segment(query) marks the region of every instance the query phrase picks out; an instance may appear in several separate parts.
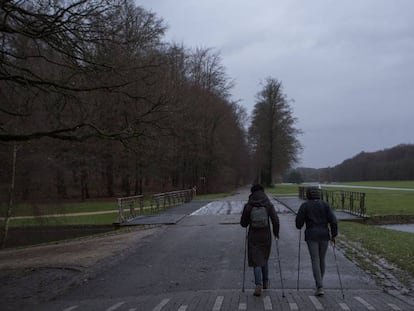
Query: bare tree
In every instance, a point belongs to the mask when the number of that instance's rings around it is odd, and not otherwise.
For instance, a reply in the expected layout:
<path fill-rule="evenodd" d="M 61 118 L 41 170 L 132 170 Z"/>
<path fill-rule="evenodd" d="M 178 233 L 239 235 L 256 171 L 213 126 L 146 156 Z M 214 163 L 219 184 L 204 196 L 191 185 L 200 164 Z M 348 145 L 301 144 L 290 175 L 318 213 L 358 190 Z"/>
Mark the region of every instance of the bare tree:
<path fill-rule="evenodd" d="M 283 92 L 281 82 L 272 78 L 267 78 L 262 90 L 257 95 L 257 101 L 253 111 L 252 123 L 249 129 L 249 139 L 254 155 L 257 177 L 260 181 L 267 185 L 271 185 L 274 181 L 275 174 L 280 176 L 296 162 L 298 158 L 298 153 L 302 148 L 296 136 L 301 133 L 294 125 L 296 121 L 292 114 L 292 111 L 287 98 Z"/>
<path fill-rule="evenodd" d="M 223 98 L 228 98 L 230 90 L 234 85 L 232 81 L 227 76 L 224 67 L 221 62 L 221 57 L 219 53 L 215 53 L 210 49 L 205 49 L 197 48 L 189 55 L 189 72 L 190 78 L 198 87 L 215 94 Z"/>
<path fill-rule="evenodd" d="M 6 245 L 6 242 L 8 237 L 9 225 L 12 214 L 14 195 L 15 188 L 16 168 L 16 162 L 18 147 L 17 143 L 15 142 L 13 146 L 12 157 L 12 169 L 10 187 L 9 193 L 9 197 L 6 214 L 5 216 L 4 223 L 3 234 L 2 245 L 3 249 Z"/>
<path fill-rule="evenodd" d="M 121 140 L 142 135 L 141 131 L 135 126 L 140 118 L 145 118 L 163 104 L 162 99 L 149 96 L 147 92 L 138 92 L 137 85 L 151 85 L 153 70 L 161 65 L 156 49 L 165 30 L 162 20 L 153 14 L 133 5 L 132 1 L 81 0 L 63 1 L 23 1 L 2 1 L 0 8 L 0 83 L 1 95 L 4 99 L 0 107 L 0 141 L 26 141 L 44 137 L 57 139 L 82 141 L 95 137 Z M 97 115 L 107 104 L 108 98 L 116 103 L 122 116 L 109 126 L 98 121 Z M 140 114 L 135 115 L 133 119 L 125 118 L 126 111 L 132 102 L 144 106 Z M 17 121 L 19 130 L 14 126 Z"/>
<path fill-rule="evenodd" d="M 231 81 L 227 76 L 219 55 L 210 49 L 187 49 L 182 46 L 169 45 L 162 41 L 166 28 L 162 20 L 153 13 L 135 5 L 134 0 L 44 0 L 36 1 L 23 0 L 19 1 L 1 1 L 0 6 L 0 97 L 0 140 L 9 146 L 18 141 L 25 148 L 18 159 L 16 187 L 21 198 L 33 200 L 42 195 L 73 198 L 102 195 L 113 196 L 121 192 L 142 192 L 144 188 L 195 186 L 203 176 L 210 186 L 237 184 L 248 161 L 248 156 L 240 107 L 230 100 Z"/>

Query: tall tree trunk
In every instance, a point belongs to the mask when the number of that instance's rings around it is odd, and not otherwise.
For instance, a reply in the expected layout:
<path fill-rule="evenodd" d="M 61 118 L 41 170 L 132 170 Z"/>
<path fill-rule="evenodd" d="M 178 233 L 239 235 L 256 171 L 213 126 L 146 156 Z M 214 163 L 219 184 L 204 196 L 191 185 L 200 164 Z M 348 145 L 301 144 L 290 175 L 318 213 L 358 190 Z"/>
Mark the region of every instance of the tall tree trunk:
<path fill-rule="evenodd" d="M 109 197 L 113 197 L 114 195 L 114 184 L 113 165 L 113 160 L 112 155 L 110 155 L 107 160 L 106 167 L 106 180 L 107 190 L 107 194 Z"/>
<path fill-rule="evenodd" d="M 136 154 L 135 171 L 135 192 L 134 190 L 135 195 L 143 194 L 142 193 L 143 178 L 142 173 L 143 173 L 142 164 L 140 161 L 140 160 Z"/>
<path fill-rule="evenodd" d="M 81 195 L 82 201 L 89 198 L 88 178 L 88 173 L 86 168 L 82 166 L 80 179 L 81 189 Z"/>
<path fill-rule="evenodd" d="M 130 176 L 131 175 L 127 174 L 122 177 L 122 189 L 126 196 L 130 196 L 131 191 L 130 186 Z"/>
<path fill-rule="evenodd" d="M 17 144 L 18 143 L 14 142 L 13 148 L 13 152 L 12 171 L 11 182 L 9 194 L 9 200 L 8 204 L 7 211 L 4 222 L 4 232 L 2 244 L 2 248 L 5 248 L 8 235 L 10 218 L 12 214 L 13 201 L 14 195 L 15 182 L 16 168 L 17 146 Z"/>
<path fill-rule="evenodd" d="M 59 168 L 56 171 L 56 188 L 57 194 L 59 199 L 62 199 L 67 198 L 67 193 L 65 179 L 64 174 L 64 170 Z"/>

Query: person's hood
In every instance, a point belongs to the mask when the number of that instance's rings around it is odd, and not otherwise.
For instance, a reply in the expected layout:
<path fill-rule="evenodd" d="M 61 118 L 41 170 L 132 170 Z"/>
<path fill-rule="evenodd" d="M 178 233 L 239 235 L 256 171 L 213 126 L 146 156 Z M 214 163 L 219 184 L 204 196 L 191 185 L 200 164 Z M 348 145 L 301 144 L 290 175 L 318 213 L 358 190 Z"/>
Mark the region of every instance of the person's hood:
<path fill-rule="evenodd" d="M 249 203 L 255 206 L 260 206 L 267 205 L 267 204 L 269 200 L 267 196 L 264 192 L 260 191 L 254 191 L 249 197 Z"/>
<path fill-rule="evenodd" d="M 321 198 L 320 189 L 316 187 L 308 187 L 306 190 L 306 198 L 309 200 L 319 200 Z"/>

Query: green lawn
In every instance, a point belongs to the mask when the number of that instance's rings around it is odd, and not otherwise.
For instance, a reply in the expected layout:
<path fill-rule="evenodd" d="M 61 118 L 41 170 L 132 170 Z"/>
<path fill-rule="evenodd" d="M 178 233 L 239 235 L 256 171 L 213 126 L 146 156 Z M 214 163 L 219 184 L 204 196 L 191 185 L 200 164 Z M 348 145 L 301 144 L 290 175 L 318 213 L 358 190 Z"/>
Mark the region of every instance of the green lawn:
<path fill-rule="evenodd" d="M 17 204 L 13 206 L 12 216 L 38 216 L 43 215 L 64 214 L 73 213 L 96 212 L 105 211 L 118 210 L 118 202 L 114 199 L 112 200 L 101 200 L 81 202 L 63 203 L 34 204 Z M 0 204 L 0 216 L 5 216 L 7 207 L 5 204 Z M 144 200 L 144 206 L 150 206 L 150 200 Z"/>
<path fill-rule="evenodd" d="M 363 192 L 367 194 L 366 201 L 367 212 L 369 216 L 386 215 L 414 215 L 414 191 L 389 190 L 379 189 L 343 188 L 344 191 L 352 191 Z M 414 189 L 414 181 L 367 181 L 363 182 L 339 183 L 346 185 L 376 187 L 399 188 L 407 188 Z M 338 189 L 326 187 L 326 189 L 331 190 Z"/>
<path fill-rule="evenodd" d="M 414 275 L 414 234 L 387 229 L 365 224 L 346 222 L 340 222 L 339 226 L 340 240 L 356 243 L 363 249 L 367 250 L 370 256 L 375 255 L 380 257 L 393 264 L 412 275 Z M 414 215 L 414 191 L 388 190 L 381 189 L 339 188 L 325 187 L 326 190 L 336 191 L 340 190 L 362 192 L 366 193 L 366 202 L 367 212 L 369 216 L 390 215 Z M 373 187 L 406 188 L 414 188 L 414 181 L 404 181 L 402 182 L 396 181 L 368 182 L 340 183 L 346 185 L 364 186 Z M 276 196 L 283 196 L 298 192 L 298 185 L 291 185 L 279 184 L 272 188 L 266 189 L 267 192 Z M 345 250 L 348 256 L 359 263 L 364 269 L 375 270 L 375 267 L 366 261 L 365 254 L 349 254 L 349 251 Z M 400 280 L 406 283 L 407 279 Z"/>
<path fill-rule="evenodd" d="M 414 181 L 362 181 L 360 182 L 349 182 L 339 183 L 337 184 L 348 185 L 362 186 L 379 187 L 402 188 L 410 188 L 414 189 Z"/>
<path fill-rule="evenodd" d="M 340 238 L 351 242 L 356 243 L 371 254 L 378 256 L 393 264 L 412 275 L 414 275 L 414 247 L 414 234 L 410 233 L 396 231 L 370 225 L 348 222 L 340 222 L 339 229 L 341 236 Z M 414 215 L 414 191 L 407 191 L 375 189 L 343 188 L 346 191 L 354 191 L 366 193 L 366 202 L 367 212 L 369 216 L 406 215 Z M 414 181 L 406 181 L 402 182 L 396 181 L 376 182 L 365 182 L 345 183 L 348 185 L 377 187 L 404 188 L 414 188 Z M 367 262 L 364 254 L 348 254 L 363 267 L 371 270 L 376 269 Z M 338 188 L 325 188 L 329 190 L 334 190 Z M 404 282 L 408 280 L 400 280 Z"/>
<path fill-rule="evenodd" d="M 340 222 L 339 226 L 340 238 L 341 239 L 358 243 L 365 249 L 366 249 L 371 253 L 379 256 L 394 264 L 414 276 L 414 234 L 372 226 L 357 223 L 347 222 Z"/>
<path fill-rule="evenodd" d="M 55 204 L 51 203 L 47 204 L 18 204 L 13 206 L 12 216 L 23 216 L 44 215 L 57 214 L 74 213 L 87 212 L 106 211 L 118 209 L 116 200 L 112 201 L 95 201 L 79 202 L 67 203 Z M 5 215 L 7 207 L 3 203 L 0 207 L 0 216 Z"/>
<path fill-rule="evenodd" d="M 28 226 L 54 226 L 77 225 L 99 225 L 112 224 L 118 220 L 117 201 L 115 200 L 105 200 L 81 202 L 54 204 L 19 204 L 13 207 L 12 216 L 34 216 L 34 218 L 26 219 L 11 219 L 10 224 L 11 227 Z M 69 216 L 53 217 L 39 217 L 44 215 L 81 213 L 96 212 L 106 212 L 108 211 L 114 211 L 113 213 L 109 213 L 94 215 Z M 195 199 L 209 200 L 226 197 L 232 193 L 217 193 L 219 194 L 199 195 Z M 0 217 L 4 217 L 6 213 L 6 204 L 0 205 Z M 145 200 L 143 206 L 150 207 L 150 200 Z M 150 213 L 150 208 L 143 211 Z M 128 210 L 126 207 L 125 211 L 128 215 Z"/>
<path fill-rule="evenodd" d="M 87 225 L 97 225 L 112 224 L 118 220 L 118 208 L 116 200 L 112 201 L 96 201 L 72 203 L 54 204 L 46 204 L 36 205 L 20 204 L 13 207 L 12 217 L 27 216 L 31 216 L 34 218 L 26 219 L 11 219 L 10 224 L 11 227 L 26 226 L 42 226 Z M 104 214 L 90 215 L 78 215 L 74 216 L 66 214 L 79 213 L 88 213 L 91 212 L 104 212 Z M 0 217 L 4 217 L 6 209 L 4 205 L 0 207 Z M 151 204 L 147 201 L 144 206 L 147 207 L 144 211 L 144 213 L 151 213 L 151 209 L 148 208 Z M 61 215 L 63 216 L 44 217 L 48 215 Z M 123 209 L 127 215 L 128 213 L 128 208 Z"/>
<path fill-rule="evenodd" d="M 392 191 L 368 190 L 364 191 L 367 193 L 366 198 L 367 213 L 372 216 L 381 215 L 414 215 L 414 192 L 400 191 Z"/>
<path fill-rule="evenodd" d="M 294 184 L 276 184 L 275 186 L 270 188 L 266 188 L 265 191 L 269 194 L 276 196 L 298 196 L 298 188 L 302 185 Z"/>
<path fill-rule="evenodd" d="M 414 191 L 383 190 L 351 188 L 342 188 L 346 191 L 366 192 L 366 202 L 367 212 L 369 216 L 384 215 L 414 215 Z M 13 216 L 28 216 L 32 215 L 36 216 L 52 214 L 60 214 L 85 212 L 108 211 L 117 209 L 117 204 L 116 200 L 102 200 L 100 201 L 93 201 L 72 203 L 54 204 L 42 204 L 36 205 L 20 204 L 13 207 Z M 277 184 L 274 187 L 266 188 L 266 193 L 277 196 L 297 196 L 299 184 Z M 73 222 L 82 224 L 86 222 L 102 223 L 111 216 L 105 215 L 100 215 L 100 217 L 94 216 L 70 217 L 63 217 L 69 219 L 62 221 L 62 223 Z M 371 182 L 347 183 L 362 186 L 409 187 L 414 184 L 414 181 L 410 182 Z M 196 199 L 209 200 L 222 198 L 232 194 L 230 193 L 217 193 L 219 194 L 201 195 L 197 195 Z M 13 224 L 22 223 L 26 222 L 28 224 L 33 223 L 33 220 L 14 220 Z M 4 204 L 0 206 L 0 217 L 5 215 L 6 207 Z M 57 218 L 52 218 L 44 223 L 50 223 L 61 222 Z M 338 188 L 325 188 L 329 190 L 341 190 Z M 144 202 L 148 206 L 149 202 Z M 110 223 L 114 222 L 111 219 Z"/>
<path fill-rule="evenodd" d="M 345 191 L 353 191 L 366 193 L 365 204 L 368 216 L 387 215 L 414 215 L 414 191 L 385 190 L 375 189 L 346 188 L 334 188 L 326 187 L 322 186 L 322 188 L 327 190 L 334 191 L 344 190 Z"/>
<path fill-rule="evenodd" d="M 48 217 L 25 219 L 11 219 L 10 224 L 11 227 L 39 226 L 56 226 L 79 225 L 108 225 L 113 223 L 118 220 L 118 213 L 111 213 L 109 214 L 90 215 L 80 216 L 74 216 L 52 217 Z"/>
<path fill-rule="evenodd" d="M 340 188 L 324 187 L 323 184 L 321 188 L 332 191 L 341 191 L 339 190 L 362 192 L 366 193 L 366 199 L 365 203 L 367 208 L 367 214 L 371 216 L 384 215 L 414 215 L 414 191 L 391 190 L 351 188 Z M 272 195 L 279 196 L 298 196 L 298 187 L 302 185 L 288 184 L 277 184 L 272 188 L 266 188 L 266 192 Z M 401 188 L 410 188 L 414 186 L 414 181 L 406 181 L 402 182 L 369 182 L 347 183 L 343 185 L 368 186 L 394 187 Z"/>

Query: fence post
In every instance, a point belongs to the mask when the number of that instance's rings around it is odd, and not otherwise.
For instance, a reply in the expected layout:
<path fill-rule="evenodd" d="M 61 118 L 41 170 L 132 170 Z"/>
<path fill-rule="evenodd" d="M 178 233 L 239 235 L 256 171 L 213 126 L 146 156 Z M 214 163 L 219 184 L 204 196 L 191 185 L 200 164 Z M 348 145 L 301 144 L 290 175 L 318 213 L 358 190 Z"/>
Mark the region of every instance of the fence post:
<path fill-rule="evenodd" d="M 364 216 L 366 215 L 365 202 L 365 193 L 361 193 L 360 200 L 360 209 L 361 215 L 359 216 Z"/>
<path fill-rule="evenodd" d="M 122 199 L 118 199 L 118 222 L 121 223 L 122 223 L 124 219 L 123 214 L 123 210 Z"/>
<path fill-rule="evenodd" d="M 354 208 L 353 199 L 354 199 L 353 192 L 351 192 L 350 195 L 350 210 L 352 214 L 354 212 Z"/>

